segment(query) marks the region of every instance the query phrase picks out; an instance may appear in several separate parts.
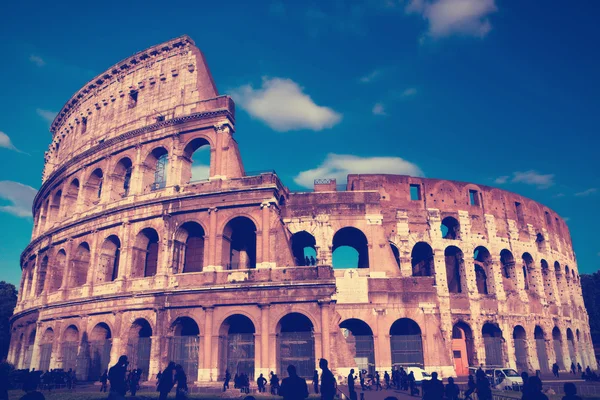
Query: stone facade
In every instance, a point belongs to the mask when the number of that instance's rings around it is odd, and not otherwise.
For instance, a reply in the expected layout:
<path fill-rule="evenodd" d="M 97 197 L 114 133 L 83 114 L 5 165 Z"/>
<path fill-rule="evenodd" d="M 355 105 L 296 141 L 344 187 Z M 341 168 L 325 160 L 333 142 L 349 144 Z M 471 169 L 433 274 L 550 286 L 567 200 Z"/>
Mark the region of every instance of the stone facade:
<path fill-rule="evenodd" d="M 20 258 L 23 275 L 12 326 L 9 360 L 22 368 L 74 368 L 81 379 L 96 379 L 100 371 L 126 353 L 151 378 L 171 360 L 183 363 L 191 381 L 215 381 L 222 377 L 226 367 L 256 375 L 276 370 L 281 376 L 287 363 L 296 363 L 303 374 L 309 374 L 321 357 L 328 358 L 334 371 L 343 377 L 350 368 L 389 370 L 392 366 L 415 364 L 447 376 L 465 373 L 468 365 L 490 364 L 530 370 L 546 369 L 557 359 L 562 367 L 575 363 L 595 366 L 587 314 L 583 304 L 577 267 L 567 226 L 557 214 L 541 204 L 503 190 L 468 183 L 394 175 L 350 175 L 345 190 L 338 191 L 335 181 L 317 181 L 312 192 L 290 192 L 273 172 L 246 174 L 236 142 L 234 102 L 227 96 L 219 96 L 203 56 L 186 35 L 135 54 L 89 82 L 69 100 L 52 125 L 53 141 L 46 155 L 43 184 L 34 202 L 34 226 L 32 239 Z M 210 147 L 209 179 L 193 182 L 191 168 L 195 150 Z M 333 253 L 344 247 L 354 249 L 358 259 L 354 269 L 333 269 Z"/>

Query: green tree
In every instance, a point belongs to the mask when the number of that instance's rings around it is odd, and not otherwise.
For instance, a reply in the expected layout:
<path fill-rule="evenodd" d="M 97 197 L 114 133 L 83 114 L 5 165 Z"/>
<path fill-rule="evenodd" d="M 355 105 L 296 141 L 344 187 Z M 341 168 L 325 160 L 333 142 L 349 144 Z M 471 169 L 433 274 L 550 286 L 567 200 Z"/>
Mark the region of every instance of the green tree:
<path fill-rule="evenodd" d="M 0 360 L 1 360 L 7 357 L 10 339 L 10 324 L 9 319 L 13 313 L 17 300 L 17 290 L 13 284 L 4 281 L 0 281 Z"/>

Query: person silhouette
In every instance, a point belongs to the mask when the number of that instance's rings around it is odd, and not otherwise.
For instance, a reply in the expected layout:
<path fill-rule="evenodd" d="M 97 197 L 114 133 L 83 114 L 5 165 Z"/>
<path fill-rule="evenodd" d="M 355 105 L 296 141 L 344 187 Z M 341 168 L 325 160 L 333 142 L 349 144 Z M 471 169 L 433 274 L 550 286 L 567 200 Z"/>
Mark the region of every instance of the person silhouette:
<path fill-rule="evenodd" d="M 313 386 L 315 394 L 319 394 L 319 378 L 318 371 L 316 370 L 314 371 L 313 380 Z"/>
<path fill-rule="evenodd" d="M 475 393 L 476 385 L 473 375 L 469 375 L 467 385 L 468 388 L 464 395 L 465 400 L 467 399 L 471 399 L 471 394 Z"/>
<path fill-rule="evenodd" d="M 442 382 L 438 378 L 437 372 L 433 372 L 431 375 L 431 379 L 427 381 L 422 381 L 423 396 L 423 400 L 441 400 L 444 395 L 444 386 Z"/>
<path fill-rule="evenodd" d="M 328 369 L 328 361 L 323 358 L 319 360 L 319 366 L 322 370 L 321 377 L 321 400 L 333 400 L 336 393 L 336 382 L 332 372 Z"/>
<path fill-rule="evenodd" d="M 287 368 L 288 373 L 288 377 L 283 379 L 279 391 L 279 395 L 285 399 L 283 400 L 301 400 L 306 399 L 309 395 L 306 380 L 302 378 L 297 375 L 296 367 L 290 364 Z"/>
<path fill-rule="evenodd" d="M 231 375 L 227 368 L 226 370 L 225 373 L 225 375 L 223 387 L 223 391 L 226 391 L 228 388 L 229 390 L 229 383 L 231 379 Z"/>
<path fill-rule="evenodd" d="M 570 382 L 568 382 L 564 384 L 563 388 L 565 395 L 562 399 L 563 400 L 582 400 L 580 396 L 577 396 L 577 389 L 574 383 Z"/>
<path fill-rule="evenodd" d="M 159 396 L 159 400 L 166 400 L 167 397 L 174 385 L 174 379 L 175 363 L 171 361 L 162 373 L 161 378 L 158 385 L 157 390 L 160 394 Z"/>
<path fill-rule="evenodd" d="M 310 265 L 315 266 L 316 264 L 316 260 L 314 256 L 310 256 Z"/>
<path fill-rule="evenodd" d="M 460 389 L 457 384 L 454 383 L 454 379 L 453 377 L 449 377 L 448 379 L 448 383 L 446 385 L 444 390 L 445 394 L 447 400 L 458 400 L 460 392 Z"/>
<path fill-rule="evenodd" d="M 257 380 L 257 384 L 259 391 L 259 393 L 263 393 L 266 392 L 266 385 L 267 381 L 264 377 L 262 372 Z"/>
<path fill-rule="evenodd" d="M 347 378 L 349 394 L 351 400 L 357 400 L 357 397 L 355 389 L 355 381 L 356 377 L 354 375 L 354 369 L 351 369 L 349 374 Z"/>
<path fill-rule="evenodd" d="M 304 258 L 305 262 L 304 265 L 306 266 L 310 266 L 311 264 L 310 265 L 310 260 L 308 256 L 305 256 L 305 260 Z"/>
<path fill-rule="evenodd" d="M 175 380 L 177 384 L 176 391 L 176 400 L 183 400 L 187 399 L 188 386 L 187 385 L 187 377 L 181 365 L 177 364 L 175 368 Z"/>
<path fill-rule="evenodd" d="M 109 397 L 112 397 L 114 399 L 124 399 L 126 394 L 127 388 L 126 381 L 128 360 L 126 355 L 122 355 L 114 366 L 109 369 L 108 375 L 108 379 L 110 382 L 110 390 Z"/>

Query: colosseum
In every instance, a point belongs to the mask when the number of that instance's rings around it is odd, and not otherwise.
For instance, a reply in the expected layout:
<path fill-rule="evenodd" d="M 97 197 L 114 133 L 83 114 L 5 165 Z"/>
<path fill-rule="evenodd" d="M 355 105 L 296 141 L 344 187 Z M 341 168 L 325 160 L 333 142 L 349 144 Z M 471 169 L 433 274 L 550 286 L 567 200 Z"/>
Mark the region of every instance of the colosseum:
<path fill-rule="evenodd" d="M 563 370 L 573 363 L 596 366 L 571 237 L 564 221 L 548 207 L 509 191 L 468 183 L 388 174 L 350 174 L 343 189 L 325 175 L 311 190 L 290 191 L 274 172 L 246 173 L 235 137 L 235 104 L 229 96 L 219 94 L 203 55 L 188 36 L 183 36 L 144 50 L 118 63 L 90 81 L 68 100 L 50 127 L 53 139 L 45 156 L 42 186 L 33 202 L 34 224 L 32 239 L 21 256 L 22 280 L 12 324 L 9 358 L 18 368 L 73 369 L 81 380 L 94 380 L 123 353 L 148 381 L 171 360 L 183 365 L 190 381 L 205 383 L 222 379 L 226 369 L 248 373 L 252 379 L 273 370 L 284 377 L 286 365 L 295 364 L 301 375 L 311 377 L 319 358 L 327 358 L 336 375 L 343 376 L 352 368 L 382 371 L 413 364 L 449 377 L 467 375 L 469 366 L 485 365 L 544 372 L 556 361 Z M 199 151 L 210 156 L 207 176 L 196 180 L 191 165 Z M 342 250 L 356 253 L 353 264 L 336 268 L 335 253 Z"/>

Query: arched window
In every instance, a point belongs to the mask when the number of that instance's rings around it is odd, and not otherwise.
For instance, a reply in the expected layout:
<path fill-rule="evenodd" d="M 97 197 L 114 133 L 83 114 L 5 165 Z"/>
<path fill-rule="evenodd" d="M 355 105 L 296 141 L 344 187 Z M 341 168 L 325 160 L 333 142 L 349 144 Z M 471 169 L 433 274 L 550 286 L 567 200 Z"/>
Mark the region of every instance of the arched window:
<path fill-rule="evenodd" d="M 555 327 L 552 332 L 553 344 L 556 358 L 556 362 L 561 370 L 565 370 L 565 365 L 563 356 L 562 339 L 561 333 L 559 328 Z"/>
<path fill-rule="evenodd" d="M 111 200 L 116 201 L 120 200 L 123 198 L 128 196 L 130 192 L 131 180 L 133 169 L 132 162 L 129 158 L 125 157 L 120 160 L 115 167 L 114 172 L 112 176 L 111 189 Z"/>
<path fill-rule="evenodd" d="M 69 211 L 66 214 L 68 218 L 72 213 L 76 211 L 77 200 L 78 198 L 80 186 L 78 179 L 73 179 L 69 185 L 63 198 L 62 202 L 65 209 Z"/>
<path fill-rule="evenodd" d="M 549 373 L 550 371 L 549 362 L 549 358 L 547 352 L 544 332 L 540 326 L 536 326 L 534 332 L 534 337 L 536 345 L 536 349 L 538 360 L 540 367 L 541 372 Z"/>
<path fill-rule="evenodd" d="M 62 278 L 66 271 L 67 256 L 65 250 L 61 248 L 57 253 L 55 257 L 54 264 L 50 272 L 50 279 L 48 287 L 48 292 L 51 293 L 56 291 L 60 289 L 62 284 Z"/>
<path fill-rule="evenodd" d="M 469 366 L 474 364 L 474 360 L 473 355 L 474 351 L 473 334 L 469 325 L 462 321 L 458 321 L 453 327 L 452 334 L 452 346 L 455 369 L 458 376 L 469 376 Z"/>
<path fill-rule="evenodd" d="M 256 226 L 249 218 L 240 216 L 234 218 L 228 222 L 223 231 L 223 264 L 228 269 L 247 269 L 256 267 Z"/>
<path fill-rule="evenodd" d="M 112 344 L 110 327 L 105 323 L 98 323 L 93 329 L 89 337 L 89 367 L 88 380 L 95 381 L 99 380 L 104 371 L 109 368 L 110 354 Z"/>
<path fill-rule="evenodd" d="M 143 165 L 144 172 L 143 175 L 143 186 L 145 191 L 152 190 L 158 190 L 166 187 L 167 181 L 168 153 L 164 147 L 155 148 L 147 157 Z"/>
<path fill-rule="evenodd" d="M 315 343 L 313 331 L 314 329 L 313 325 L 309 318 L 302 314 L 294 312 L 286 315 L 279 321 L 276 328 L 277 338 L 276 355 L 277 359 L 278 375 L 283 376 L 289 364 L 295 365 L 299 376 L 306 378 L 312 377 L 315 367 Z"/>
<path fill-rule="evenodd" d="M 42 292 L 45 284 L 47 273 L 49 260 L 47 255 L 43 257 L 38 270 L 38 277 L 36 285 L 35 295 L 37 296 L 41 295 Z"/>
<path fill-rule="evenodd" d="M 197 222 L 185 222 L 178 230 L 175 236 L 174 247 L 174 260 L 173 264 L 175 268 L 175 273 L 201 272 L 204 265 L 204 241 L 205 233 L 202 227 Z"/>
<path fill-rule="evenodd" d="M 514 279 L 516 278 L 515 267 L 515 261 L 513 256 L 511 252 L 507 249 L 503 249 L 500 254 L 500 259 L 502 267 L 502 272 L 504 285 L 507 292 L 515 292 L 515 286 Z"/>
<path fill-rule="evenodd" d="M 198 325 L 192 318 L 186 317 L 179 317 L 173 324 L 171 328 L 171 335 L 169 338 L 168 359 L 182 366 L 185 373 L 190 381 L 196 381 L 198 374 L 199 348 L 199 337 L 200 333 Z"/>
<path fill-rule="evenodd" d="M 424 242 L 419 242 L 414 245 L 411 253 L 412 275 L 415 276 L 434 276 L 434 257 L 433 250 L 430 245 Z"/>
<path fill-rule="evenodd" d="M 99 283 L 114 281 L 118 276 L 120 257 L 121 243 L 119 239 L 116 235 L 111 235 L 103 243 L 101 250 L 99 266 L 97 271 L 96 280 Z"/>
<path fill-rule="evenodd" d="M 59 190 L 54 194 L 53 199 L 51 204 L 50 217 L 51 222 L 56 222 L 60 220 L 61 212 L 61 206 L 62 192 L 63 191 Z"/>
<path fill-rule="evenodd" d="M 370 373 L 375 374 L 375 358 L 373 333 L 368 324 L 361 320 L 352 318 L 344 321 L 339 325 L 347 346 L 353 356 L 353 360 L 357 363 L 358 370 L 366 370 Z"/>
<path fill-rule="evenodd" d="M 157 231 L 151 228 L 145 228 L 137 235 L 134 248 L 133 249 L 132 277 L 148 277 L 156 275 L 157 271 L 159 246 L 159 237 Z"/>
<path fill-rule="evenodd" d="M 450 293 L 461 293 L 466 292 L 466 287 L 463 287 L 466 283 L 463 278 L 465 276 L 464 271 L 464 256 L 461 250 L 455 246 L 448 246 L 445 251 L 445 259 L 448 289 Z"/>
<path fill-rule="evenodd" d="M 513 339 L 515 350 L 515 354 L 516 360 L 517 370 L 521 371 L 525 371 L 529 369 L 528 361 L 527 341 L 525 329 L 521 325 L 516 325 L 513 331 Z"/>
<path fill-rule="evenodd" d="M 570 358 L 573 364 L 577 362 L 577 354 L 575 345 L 574 336 L 572 331 L 571 328 L 567 328 L 567 341 L 569 352 Z"/>
<path fill-rule="evenodd" d="M 184 149 L 183 165 L 182 170 L 183 177 L 182 182 L 186 183 L 210 179 L 210 163 L 211 149 L 207 140 L 203 138 L 196 138 L 189 142 Z"/>
<path fill-rule="evenodd" d="M 478 246 L 474 252 L 474 257 L 475 271 L 476 281 L 477 287 L 479 294 L 490 294 L 490 285 L 488 281 L 488 277 L 493 275 L 491 272 L 492 260 L 491 255 L 487 249 L 483 246 Z"/>
<path fill-rule="evenodd" d="M 497 366 L 504 367 L 504 361 L 503 344 L 504 340 L 502 336 L 502 332 L 496 324 L 486 323 L 482 329 L 482 334 L 484 342 L 486 359 L 486 366 Z"/>
<path fill-rule="evenodd" d="M 392 360 L 392 367 L 406 366 L 409 365 L 423 367 L 424 362 L 421 330 L 418 324 L 410 318 L 401 318 L 394 322 L 390 329 L 390 340 Z"/>
<path fill-rule="evenodd" d="M 87 280 L 87 276 L 89 268 L 90 260 L 90 250 L 89 246 L 86 242 L 82 242 L 77 248 L 71 264 L 71 266 L 68 283 L 70 287 L 77 287 L 81 286 L 85 284 Z"/>
<path fill-rule="evenodd" d="M 548 264 L 546 260 L 542 259 L 540 263 L 541 264 L 541 268 L 544 286 L 544 292 L 547 300 L 553 303 L 557 302 L 556 301 L 555 296 L 553 289 L 552 281 Z"/>
<path fill-rule="evenodd" d="M 442 237 L 445 239 L 460 239 L 460 224 L 455 218 L 451 217 L 447 217 L 442 220 L 441 227 Z"/>
<path fill-rule="evenodd" d="M 50 364 L 52 353 L 52 349 L 55 338 L 54 332 L 51 328 L 47 328 L 43 334 L 41 339 L 40 348 L 40 358 L 39 371 L 49 371 Z"/>
<path fill-rule="evenodd" d="M 291 238 L 291 245 L 293 257 L 294 257 L 295 265 L 300 266 L 317 265 L 316 241 L 313 235 L 305 231 L 300 231 L 293 234 Z"/>
<path fill-rule="evenodd" d="M 151 345 L 152 329 L 147 320 L 140 318 L 134 321 L 128 332 L 127 345 L 127 354 L 130 367 L 136 369 L 141 369 L 142 373 L 141 380 L 144 381 L 148 380 L 149 376 L 148 374 L 150 362 L 150 355 Z"/>
<path fill-rule="evenodd" d="M 62 367 L 64 371 L 76 371 L 78 351 L 79 347 L 79 330 L 74 325 L 70 325 L 63 333 L 62 348 L 62 353 L 63 363 Z"/>
<path fill-rule="evenodd" d="M 400 269 L 401 265 L 400 260 L 400 255 L 398 247 L 394 244 L 394 243 L 390 242 L 390 247 L 392 251 L 392 253 L 396 262 L 397 267 Z"/>
<path fill-rule="evenodd" d="M 356 228 L 352 227 L 346 227 L 337 231 L 333 238 L 332 256 L 334 268 L 369 268 L 368 244 L 367 239 L 363 232 Z"/>
<path fill-rule="evenodd" d="M 224 346 L 219 349 L 223 352 L 220 358 L 224 362 L 220 363 L 219 377 L 224 379 L 226 370 L 233 374 L 247 374 L 251 382 L 255 380 L 254 372 L 255 370 L 255 328 L 253 323 L 247 316 L 239 314 L 235 314 L 228 317 L 222 324 L 219 331 L 220 338 L 222 338 Z"/>
<path fill-rule="evenodd" d="M 103 185 L 103 174 L 102 169 L 98 168 L 93 171 L 84 187 L 85 191 L 85 200 L 87 207 L 98 203 L 101 197 Z"/>
<path fill-rule="evenodd" d="M 531 276 L 534 271 L 534 261 L 532 257 L 529 253 L 524 253 L 522 256 L 523 264 L 522 271 L 523 269 L 524 287 L 525 290 L 530 290 L 533 282 L 530 282 Z"/>

